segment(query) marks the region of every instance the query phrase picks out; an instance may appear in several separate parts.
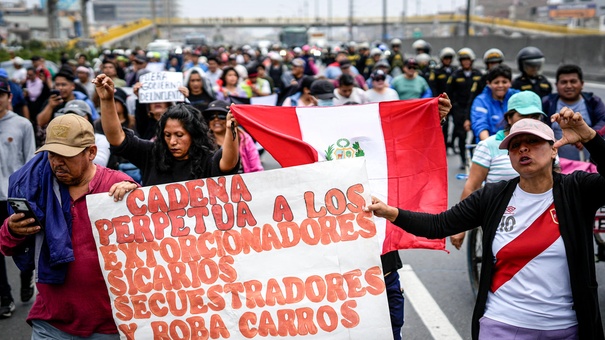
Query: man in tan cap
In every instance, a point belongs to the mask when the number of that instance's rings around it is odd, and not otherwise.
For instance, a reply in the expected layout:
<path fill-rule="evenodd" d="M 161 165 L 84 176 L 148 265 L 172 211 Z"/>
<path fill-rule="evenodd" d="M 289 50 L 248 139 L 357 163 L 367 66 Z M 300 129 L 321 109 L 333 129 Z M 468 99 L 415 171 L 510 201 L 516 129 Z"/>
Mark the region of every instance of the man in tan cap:
<path fill-rule="evenodd" d="M 35 261 L 38 295 L 31 309 L 27 320 L 32 324 L 32 339 L 43 338 L 45 334 L 53 334 L 52 338 L 91 337 L 98 339 L 119 339 L 118 331 L 112 317 L 110 301 L 100 266 L 86 205 L 86 195 L 107 192 L 117 200 L 138 186 L 126 174 L 93 164 L 97 151 L 93 127 L 86 119 L 76 114 L 66 114 L 53 119 L 48 125 L 45 145 L 37 151 L 37 155 L 27 163 L 10 178 L 9 197 L 25 197 L 43 226 L 37 225 L 34 219 L 26 218 L 21 213 L 9 215 L 0 229 L 0 251 L 7 256 L 12 256 L 18 267 L 22 268 Z M 23 253 L 27 248 L 36 250 L 31 252 Z"/>

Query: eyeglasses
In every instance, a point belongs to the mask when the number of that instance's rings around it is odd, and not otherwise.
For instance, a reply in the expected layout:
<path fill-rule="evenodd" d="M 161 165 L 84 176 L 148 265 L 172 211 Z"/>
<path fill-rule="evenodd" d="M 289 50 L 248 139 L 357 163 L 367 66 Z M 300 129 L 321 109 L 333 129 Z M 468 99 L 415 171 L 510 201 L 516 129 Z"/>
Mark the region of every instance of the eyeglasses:
<path fill-rule="evenodd" d="M 385 81 L 386 79 L 385 77 L 381 76 L 373 78 L 373 80 L 378 82 L 381 81 Z"/>

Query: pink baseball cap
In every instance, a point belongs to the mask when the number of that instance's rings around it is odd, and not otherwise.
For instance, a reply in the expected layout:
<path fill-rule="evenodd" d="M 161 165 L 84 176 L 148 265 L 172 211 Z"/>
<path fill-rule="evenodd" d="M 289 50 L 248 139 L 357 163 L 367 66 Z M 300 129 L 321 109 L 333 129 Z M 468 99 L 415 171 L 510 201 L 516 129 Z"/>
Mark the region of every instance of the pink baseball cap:
<path fill-rule="evenodd" d="M 554 133 L 551 127 L 540 121 L 535 119 L 521 119 L 512 126 L 508 135 L 501 143 L 498 149 L 504 149 L 508 150 L 509 143 L 514 137 L 523 134 L 530 134 L 540 138 L 546 141 L 552 141 L 554 144 L 555 140 Z"/>

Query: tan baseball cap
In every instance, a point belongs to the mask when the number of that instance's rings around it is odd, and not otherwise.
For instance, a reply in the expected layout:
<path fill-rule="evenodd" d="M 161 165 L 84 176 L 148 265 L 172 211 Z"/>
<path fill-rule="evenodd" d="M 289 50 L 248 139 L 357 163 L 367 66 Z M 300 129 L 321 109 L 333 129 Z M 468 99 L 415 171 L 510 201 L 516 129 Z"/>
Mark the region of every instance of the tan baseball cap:
<path fill-rule="evenodd" d="M 523 134 L 530 134 L 540 138 L 546 141 L 553 142 L 553 144 L 556 140 L 552 128 L 540 121 L 535 119 L 522 119 L 513 124 L 508 135 L 500 144 L 499 149 L 507 150 L 510 142 L 514 137 Z"/>
<path fill-rule="evenodd" d="M 50 122 L 46 130 L 46 140 L 45 145 L 38 149 L 36 153 L 44 151 L 52 152 L 65 157 L 72 157 L 77 155 L 87 147 L 95 144 L 94 129 L 90 122 L 86 119 L 76 114 L 66 114 L 55 118 Z"/>

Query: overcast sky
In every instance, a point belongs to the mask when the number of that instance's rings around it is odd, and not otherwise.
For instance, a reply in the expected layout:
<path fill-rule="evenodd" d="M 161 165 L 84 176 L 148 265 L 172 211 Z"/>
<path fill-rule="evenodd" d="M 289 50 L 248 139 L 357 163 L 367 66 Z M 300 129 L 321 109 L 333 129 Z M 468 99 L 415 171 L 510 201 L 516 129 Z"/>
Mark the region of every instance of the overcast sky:
<path fill-rule="evenodd" d="M 328 4 L 332 4 L 332 17 L 343 17 L 349 15 L 349 5 L 350 1 L 354 3 L 354 16 L 382 16 L 382 0 L 223 0 L 179 0 L 181 4 L 181 17 L 289 17 L 317 16 L 328 17 Z M 389 16 L 400 16 L 406 3 L 408 15 L 425 14 L 434 14 L 440 12 L 449 12 L 465 6 L 467 0 L 387 0 L 387 10 Z M 40 4 L 40 0 L 25 0 L 29 5 Z M 562 0 L 550 0 L 549 3 L 558 3 Z M 512 3 L 520 0 L 501 0 Z M 18 0 L 5 0 L 13 3 Z M 164 0 L 154 0 L 159 2 Z"/>
<path fill-rule="evenodd" d="M 328 17 L 328 5 L 332 3 L 332 17 L 345 17 L 349 15 L 349 6 L 350 0 L 228 0 L 221 1 L 207 0 L 179 0 L 181 4 L 181 17 L 188 17 L 298 17 L 305 16 L 314 17 L 318 14 L 322 17 Z M 421 14 L 432 14 L 438 12 L 449 11 L 465 4 L 467 0 L 387 0 L 387 10 L 389 16 L 400 16 L 403 10 L 404 2 L 407 3 L 407 12 L 411 15 L 418 13 L 418 8 Z M 382 0 L 352 0 L 354 5 L 354 16 L 364 15 L 369 16 L 382 16 Z"/>

